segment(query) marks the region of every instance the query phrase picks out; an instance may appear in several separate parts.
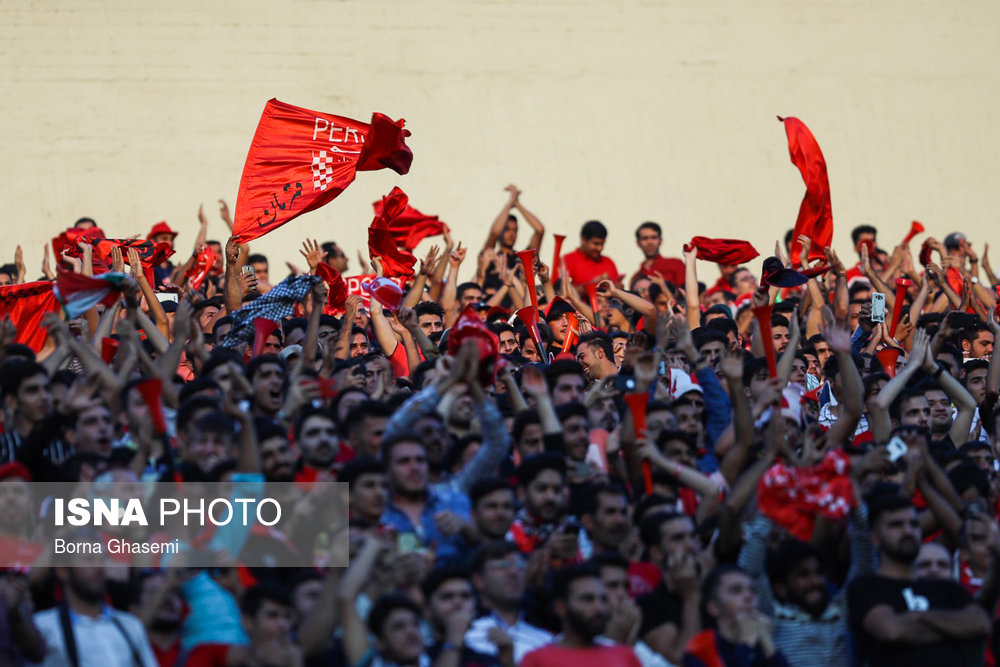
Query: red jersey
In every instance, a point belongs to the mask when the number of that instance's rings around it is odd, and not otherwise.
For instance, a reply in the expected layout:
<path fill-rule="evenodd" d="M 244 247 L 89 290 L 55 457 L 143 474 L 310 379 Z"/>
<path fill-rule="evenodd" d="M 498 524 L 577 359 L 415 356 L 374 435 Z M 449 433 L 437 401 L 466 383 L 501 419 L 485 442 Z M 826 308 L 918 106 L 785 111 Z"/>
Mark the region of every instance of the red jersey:
<path fill-rule="evenodd" d="M 579 286 L 592 282 L 602 275 L 613 281 L 617 280 L 619 273 L 615 264 L 609 257 L 602 255 L 595 260 L 585 255 L 578 249 L 563 256 L 570 279 L 573 284 Z M 555 280 L 560 279 L 557 270 Z"/>
<path fill-rule="evenodd" d="M 521 663 L 522 667 L 561 667 L 565 665 L 572 665 L 576 667 L 640 667 L 641 663 L 630 646 L 618 645 L 606 645 L 600 644 L 584 648 L 569 648 L 552 644 L 535 650 L 525 655 Z"/>
<path fill-rule="evenodd" d="M 677 286 L 683 287 L 685 279 L 685 264 L 681 259 L 663 257 L 662 255 L 658 255 L 652 259 L 643 261 L 640 265 L 638 273 L 654 277 L 656 273 L 660 273 L 665 280 Z"/>

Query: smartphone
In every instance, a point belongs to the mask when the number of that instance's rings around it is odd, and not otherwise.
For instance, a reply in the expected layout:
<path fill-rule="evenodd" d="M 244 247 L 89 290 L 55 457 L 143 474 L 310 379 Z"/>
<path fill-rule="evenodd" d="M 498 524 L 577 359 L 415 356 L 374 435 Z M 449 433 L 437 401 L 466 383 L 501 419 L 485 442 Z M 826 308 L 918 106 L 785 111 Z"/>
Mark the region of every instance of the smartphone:
<path fill-rule="evenodd" d="M 906 455 L 908 448 L 907 444 L 900 438 L 898 436 L 894 436 L 888 443 L 887 448 L 889 460 L 894 463 L 896 462 Z"/>
<path fill-rule="evenodd" d="M 168 301 L 176 303 L 178 302 L 178 296 L 176 293 L 166 292 L 160 292 L 156 294 L 157 300 L 161 303 L 168 302 Z"/>
<path fill-rule="evenodd" d="M 621 393 L 629 393 L 635 391 L 636 383 L 634 377 L 626 374 L 619 373 L 614 380 L 614 386 L 615 390 Z"/>
<path fill-rule="evenodd" d="M 397 549 L 399 553 L 407 553 L 414 552 L 421 553 L 426 551 L 422 545 L 416 533 L 410 532 L 400 533 L 397 536 Z"/>
<path fill-rule="evenodd" d="M 871 321 L 874 323 L 885 323 L 885 293 L 873 292 L 871 296 Z"/>

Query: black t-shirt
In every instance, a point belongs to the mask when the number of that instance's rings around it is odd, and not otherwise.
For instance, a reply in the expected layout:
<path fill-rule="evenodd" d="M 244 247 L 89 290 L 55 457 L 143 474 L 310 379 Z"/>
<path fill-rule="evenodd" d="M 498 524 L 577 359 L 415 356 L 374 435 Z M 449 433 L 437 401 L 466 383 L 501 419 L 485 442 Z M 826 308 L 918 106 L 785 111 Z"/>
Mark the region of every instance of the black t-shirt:
<path fill-rule="evenodd" d="M 649 632 L 665 624 L 670 623 L 680 628 L 683 620 L 683 600 L 677 595 L 667 589 L 665 584 L 662 580 L 651 592 L 638 598 L 637 603 L 642 613 L 642 621 L 639 634 L 640 639 Z"/>
<path fill-rule="evenodd" d="M 956 582 L 947 580 L 925 581 L 898 580 L 872 574 L 856 578 L 848 587 L 849 623 L 856 640 L 859 664 L 872 666 L 939 667 L 950 665 L 976 664 L 969 659 L 978 654 L 981 661 L 981 642 L 942 641 L 928 644 L 913 645 L 884 643 L 867 634 L 863 628 L 863 620 L 870 610 L 879 605 L 887 605 L 896 612 L 939 610 L 960 610 L 973 602 L 969 593 Z"/>
<path fill-rule="evenodd" d="M 497 656 L 482 653 L 475 651 L 468 647 L 462 645 L 459 660 L 459 667 L 499 667 L 500 663 Z M 443 642 L 435 642 L 432 646 L 428 647 L 427 653 L 430 658 L 432 663 L 436 661 L 442 652 L 443 646 Z"/>

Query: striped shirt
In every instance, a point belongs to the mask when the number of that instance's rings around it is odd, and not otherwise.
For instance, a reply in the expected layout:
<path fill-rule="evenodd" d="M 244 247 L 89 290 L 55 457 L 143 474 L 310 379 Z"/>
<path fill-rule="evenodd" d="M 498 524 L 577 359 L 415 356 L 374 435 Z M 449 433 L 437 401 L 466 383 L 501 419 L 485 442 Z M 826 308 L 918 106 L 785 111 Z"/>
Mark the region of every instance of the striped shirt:
<path fill-rule="evenodd" d="M 17 431 L 0 432 L 0 464 L 17 461 L 21 455 L 24 444 L 24 440 Z M 48 460 L 54 464 L 61 462 L 70 456 L 73 452 L 71 447 L 61 440 L 55 440 L 43 449 L 43 453 Z"/>

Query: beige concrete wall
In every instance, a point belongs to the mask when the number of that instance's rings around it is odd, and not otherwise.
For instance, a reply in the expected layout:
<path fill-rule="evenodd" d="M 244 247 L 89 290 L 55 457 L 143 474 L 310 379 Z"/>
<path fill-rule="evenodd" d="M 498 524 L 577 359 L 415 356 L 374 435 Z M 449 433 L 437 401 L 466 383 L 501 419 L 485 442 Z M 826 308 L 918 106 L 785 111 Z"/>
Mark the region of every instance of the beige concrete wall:
<path fill-rule="evenodd" d="M 301 237 L 335 238 L 352 250 L 365 244 L 371 202 L 399 183 L 417 207 L 450 221 L 460 238 L 478 248 L 511 180 L 523 188 L 523 201 L 554 231 L 574 234 L 585 219 L 600 218 L 612 229 L 608 249 L 625 269 L 639 260 L 630 235 L 639 221 L 652 218 L 664 224 L 671 250 L 695 233 L 748 237 L 764 252 L 793 223 L 803 189 L 775 114 L 799 116 L 812 128 L 828 159 L 838 246 L 844 249 L 850 226 L 869 221 L 884 230 L 882 245 L 890 246 L 916 217 L 939 235 L 960 227 L 988 241 L 996 219 L 996 184 L 1000 170 L 995 114 L 1000 98 L 997 38 L 1000 3 L 974 0 L 636 0 L 632 1 L 330 0 L 171 2 L 8 0 L 0 5 L 0 142 L 4 149 L 0 199 L 5 219 L 0 258 L 8 262 L 16 242 L 24 243 L 31 276 L 37 271 L 42 243 L 81 215 L 90 215 L 115 235 L 143 232 L 161 218 L 182 231 L 181 249 L 193 241 L 198 203 L 234 198 L 246 152 L 263 104 L 269 98 L 366 120 L 374 109 L 408 121 L 415 158 L 411 174 L 365 173 L 337 201 L 279 230 L 255 245 L 277 262 L 294 258 Z M 213 217 L 211 236 L 225 237 L 224 226 Z"/>

